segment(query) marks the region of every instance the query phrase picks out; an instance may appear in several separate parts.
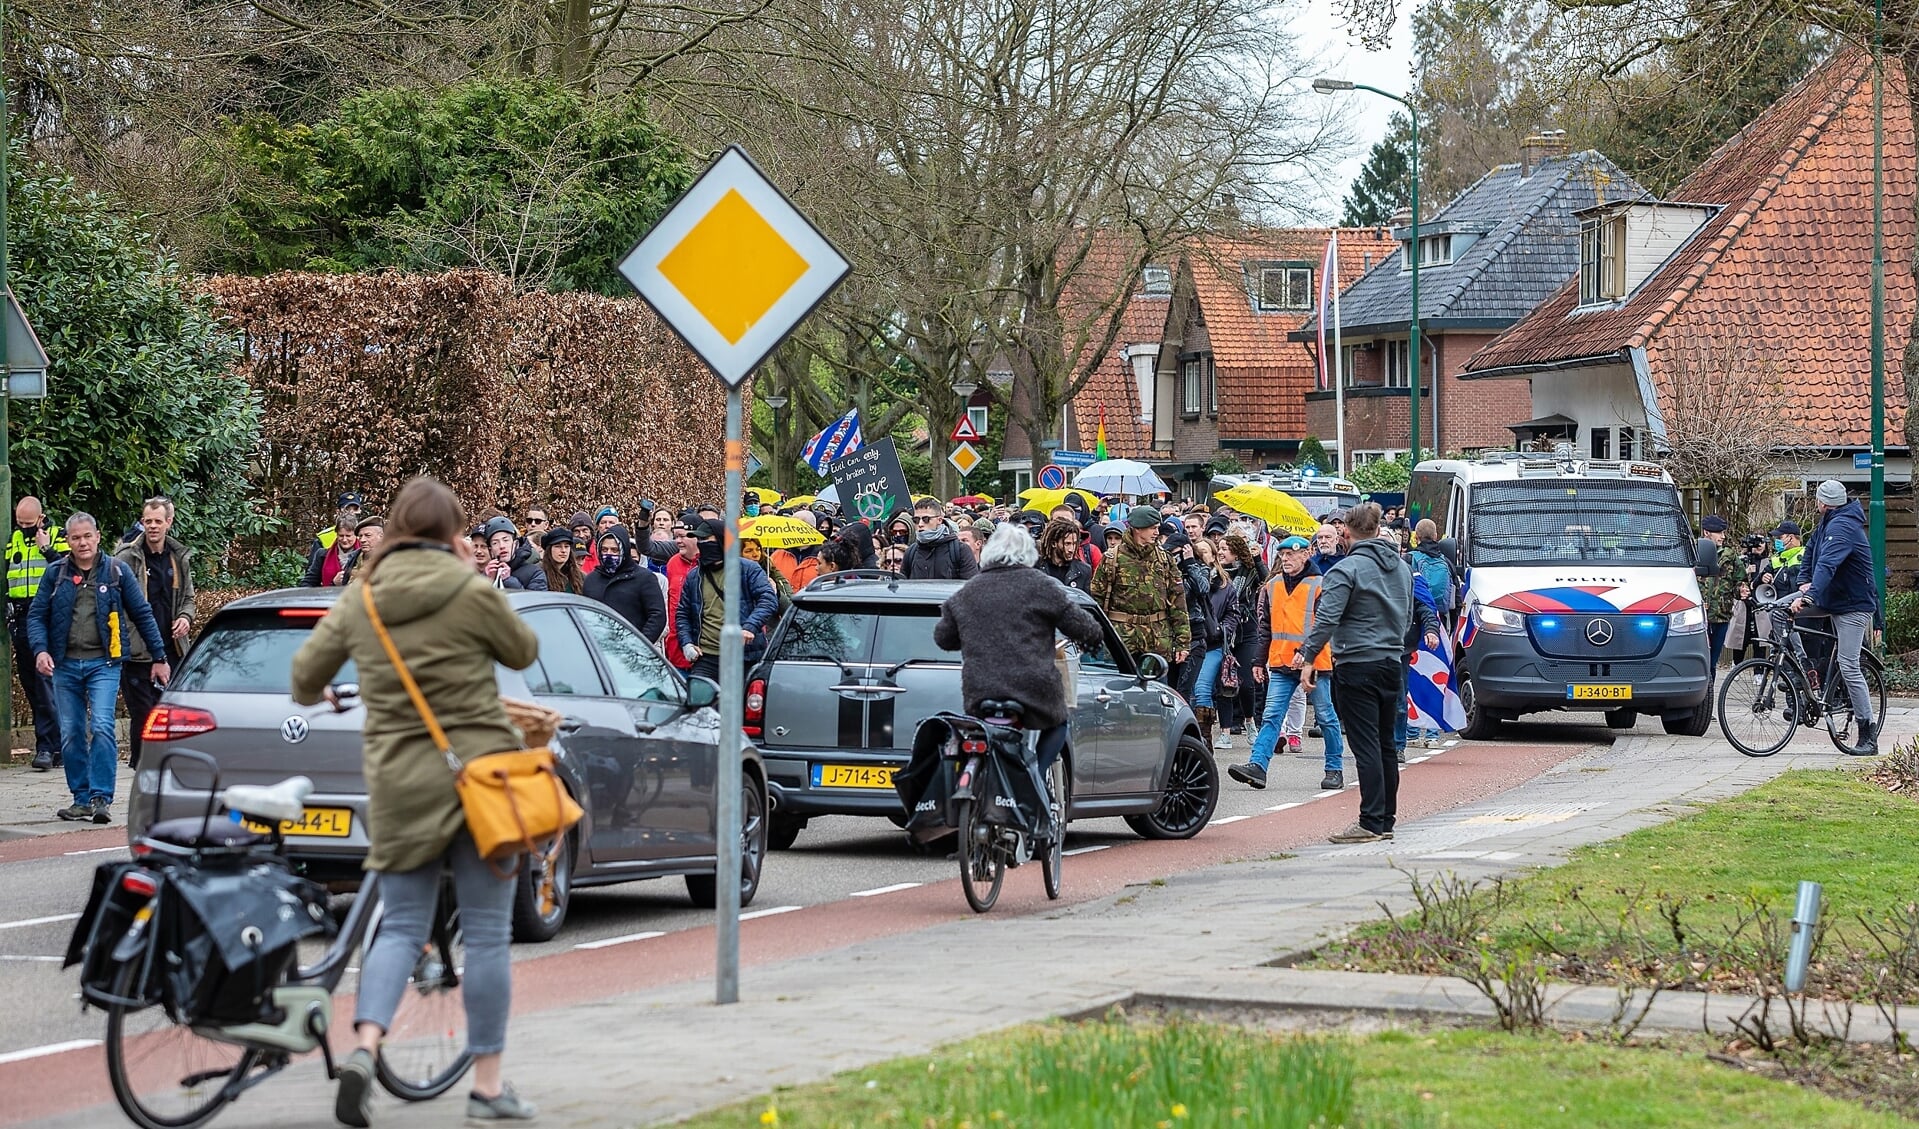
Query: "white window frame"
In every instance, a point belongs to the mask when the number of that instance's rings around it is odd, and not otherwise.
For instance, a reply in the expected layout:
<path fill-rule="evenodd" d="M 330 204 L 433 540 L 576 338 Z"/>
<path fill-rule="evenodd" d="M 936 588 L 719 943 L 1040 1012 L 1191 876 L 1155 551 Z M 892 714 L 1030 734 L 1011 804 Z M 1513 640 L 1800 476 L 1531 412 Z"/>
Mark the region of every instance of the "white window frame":
<path fill-rule="evenodd" d="M 1594 459 L 1613 459 L 1615 451 L 1613 429 L 1609 427 L 1594 427 L 1589 429 L 1587 448 L 1588 457 Z M 1603 454 L 1599 448 L 1603 439 Z"/>
<path fill-rule="evenodd" d="M 1171 294 L 1173 290 L 1171 269 L 1166 266 L 1148 265 L 1142 269 L 1142 292 L 1147 295 L 1162 296 Z"/>
<path fill-rule="evenodd" d="M 1219 389 L 1215 359 L 1209 354 L 1205 360 L 1205 376 L 1207 391 L 1208 415 L 1216 418 L 1219 413 Z"/>
<path fill-rule="evenodd" d="M 1421 236 L 1419 251 L 1421 268 L 1449 265 L 1453 260 L 1453 237 L 1450 233 Z"/>
<path fill-rule="evenodd" d="M 1256 309 L 1260 312 L 1310 311 L 1313 307 L 1313 280 L 1314 268 L 1308 265 L 1275 265 L 1261 265 L 1257 272 L 1256 292 L 1253 297 Z M 1276 285 L 1278 302 L 1268 300 Z M 1298 301 L 1293 300 L 1296 287 L 1299 297 Z"/>
<path fill-rule="evenodd" d="M 1377 387 L 1394 388 L 1410 388 L 1410 339 L 1390 339 L 1383 343 L 1384 355 L 1381 362 L 1381 380 Z"/>
<path fill-rule="evenodd" d="M 1619 214 L 1585 219 L 1581 224 L 1578 304 L 1582 306 L 1606 304 L 1625 296 L 1625 215 Z"/>
<path fill-rule="evenodd" d="M 1182 417 L 1192 418 L 1200 415 L 1203 402 L 1201 383 L 1203 379 L 1202 358 L 1194 357 L 1181 362 L 1180 375 L 1180 413 Z"/>

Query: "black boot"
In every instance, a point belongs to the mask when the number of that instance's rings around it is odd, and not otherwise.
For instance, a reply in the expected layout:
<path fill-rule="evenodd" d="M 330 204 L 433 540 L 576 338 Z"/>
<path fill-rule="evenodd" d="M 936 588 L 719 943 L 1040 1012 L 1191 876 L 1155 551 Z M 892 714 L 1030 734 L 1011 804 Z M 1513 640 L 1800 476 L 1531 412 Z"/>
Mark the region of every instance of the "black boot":
<path fill-rule="evenodd" d="M 1877 739 L 1880 722 L 1860 722 L 1856 739 L 1849 753 L 1855 756 L 1878 756 Z"/>

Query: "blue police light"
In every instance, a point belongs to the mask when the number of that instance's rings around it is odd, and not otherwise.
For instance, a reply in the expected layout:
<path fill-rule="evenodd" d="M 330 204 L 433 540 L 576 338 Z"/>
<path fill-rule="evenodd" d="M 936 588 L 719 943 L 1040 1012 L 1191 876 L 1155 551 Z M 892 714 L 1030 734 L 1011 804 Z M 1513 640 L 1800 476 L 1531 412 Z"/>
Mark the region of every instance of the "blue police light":
<path fill-rule="evenodd" d="M 1555 618 L 1541 618 L 1535 621 L 1538 627 L 1544 630 L 1554 630 L 1558 628 L 1560 622 Z"/>
<path fill-rule="evenodd" d="M 1641 617 L 1636 622 L 1636 626 L 1638 630 L 1646 632 L 1651 632 L 1659 630 L 1662 625 L 1659 618 L 1653 617 Z"/>
<path fill-rule="evenodd" d="M 1317 468 L 1310 465 L 1301 469 L 1300 473 L 1301 477 L 1317 477 L 1319 473 Z"/>

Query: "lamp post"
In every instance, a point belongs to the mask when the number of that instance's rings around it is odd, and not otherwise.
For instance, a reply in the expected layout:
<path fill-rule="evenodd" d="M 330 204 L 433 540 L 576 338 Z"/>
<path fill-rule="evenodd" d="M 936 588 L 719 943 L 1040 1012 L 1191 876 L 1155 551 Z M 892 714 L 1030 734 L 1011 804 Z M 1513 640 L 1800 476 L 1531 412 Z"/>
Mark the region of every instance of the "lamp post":
<path fill-rule="evenodd" d="M 1874 578 L 1880 608 L 1885 608 L 1886 557 L 1885 460 L 1885 367 L 1884 328 L 1885 280 L 1884 234 L 1884 109 L 1883 0 L 1875 0 L 1873 51 L 1873 243 L 1871 307 L 1871 448 L 1870 536 L 1874 562 Z"/>
<path fill-rule="evenodd" d="M 949 386 L 959 399 L 959 414 L 962 419 L 968 414 L 972 397 L 980 386 L 963 371 Z"/>
<path fill-rule="evenodd" d="M 783 490 L 782 475 L 781 469 L 784 461 L 782 451 L 780 423 L 780 413 L 790 400 L 784 395 L 769 395 L 763 398 L 772 413 L 772 440 L 768 464 L 773 470 L 773 486 L 775 490 Z"/>
<path fill-rule="evenodd" d="M 1398 103 L 1406 109 L 1411 125 L 1410 205 L 1411 223 L 1409 255 L 1411 270 L 1411 310 L 1409 337 L 1410 466 L 1418 464 L 1420 449 L 1420 382 L 1421 358 L 1419 314 L 1420 235 L 1418 118 L 1411 99 L 1369 85 L 1331 78 L 1317 78 L 1310 84 L 1316 93 L 1327 94 L 1355 90 L 1365 91 Z"/>

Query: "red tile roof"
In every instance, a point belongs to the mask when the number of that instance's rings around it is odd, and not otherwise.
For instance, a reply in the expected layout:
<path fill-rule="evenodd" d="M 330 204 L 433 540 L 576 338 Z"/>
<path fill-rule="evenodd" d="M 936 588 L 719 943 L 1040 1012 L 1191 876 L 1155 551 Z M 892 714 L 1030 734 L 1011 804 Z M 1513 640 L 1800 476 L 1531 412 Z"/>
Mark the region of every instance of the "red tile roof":
<path fill-rule="evenodd" d="M 1729 331 L 1757 337 L 1787 397 L 1780 409 L 1801 429 L 1806 446 L 1864 446 L 1869 440 L 1872 95 L 1869 57 L 1847 50 L 1819 69 L 1720 148 L 1671 195 L 1674 202 L 1713 204 L 1721 209 L 1620 306 L 1576 313 L 1577 279 L 1470 359 L 1468 371 L 1516 370 L 1642 349 L 1663 409 L 1672 411 L 1671 378 L 1683 369 L 1680 352 Z M 1904 83 L 1897 67 L 1889 68 L 1885 118 L 1887 355 L 1897 359 L 1905 345 L 1915 303 L 1909 261 L 1914 247 L 1914 145 Z M 1887 401 L 1887 434 L 1903 434 L 1904 397 Z"/>
<path fill-rule="evenodd" d="M 1137 383 L 1125 355 L 1130 345 L 1150 344 L 1156 347 L 1163 339 L 1170 302 L 1169 295 L 1146 295 L 1136 288 L 1126 307 L 1113 347 L 1074 400 L 1071 416 L 1081 451 L 1094 451 L 1103 407 L 1110 456 L 1141 459 L 1155 457 L 1150 426 L 1142 421 Z"/>
<path fill-rule="evenodd" d="M 1316 387 L 1314 352 L 1305 344 L 1286 339 L 1310 319 L 1313 311 L 1258 311 L 1245 269 L 1247 263 L 1266 261 L 1303 261 L 1314 265 L 1314 303 L 1318 302 L 1318 272 L 1332 228 L 1275 229 L 1240 239 L 1213 238 L 1195 243 L 1182 258 L 1181 269 L 1190 277 L 1205 318 L 1220 391 L 1219 435 L 1222 440 L 1303 439 L 1306 427 L 1304 395 Z M 1337 288 L 1343 291 L 1374 265 L 1397 251 L 1397 245 L 1385 228 L 1341 228 Z"/>

